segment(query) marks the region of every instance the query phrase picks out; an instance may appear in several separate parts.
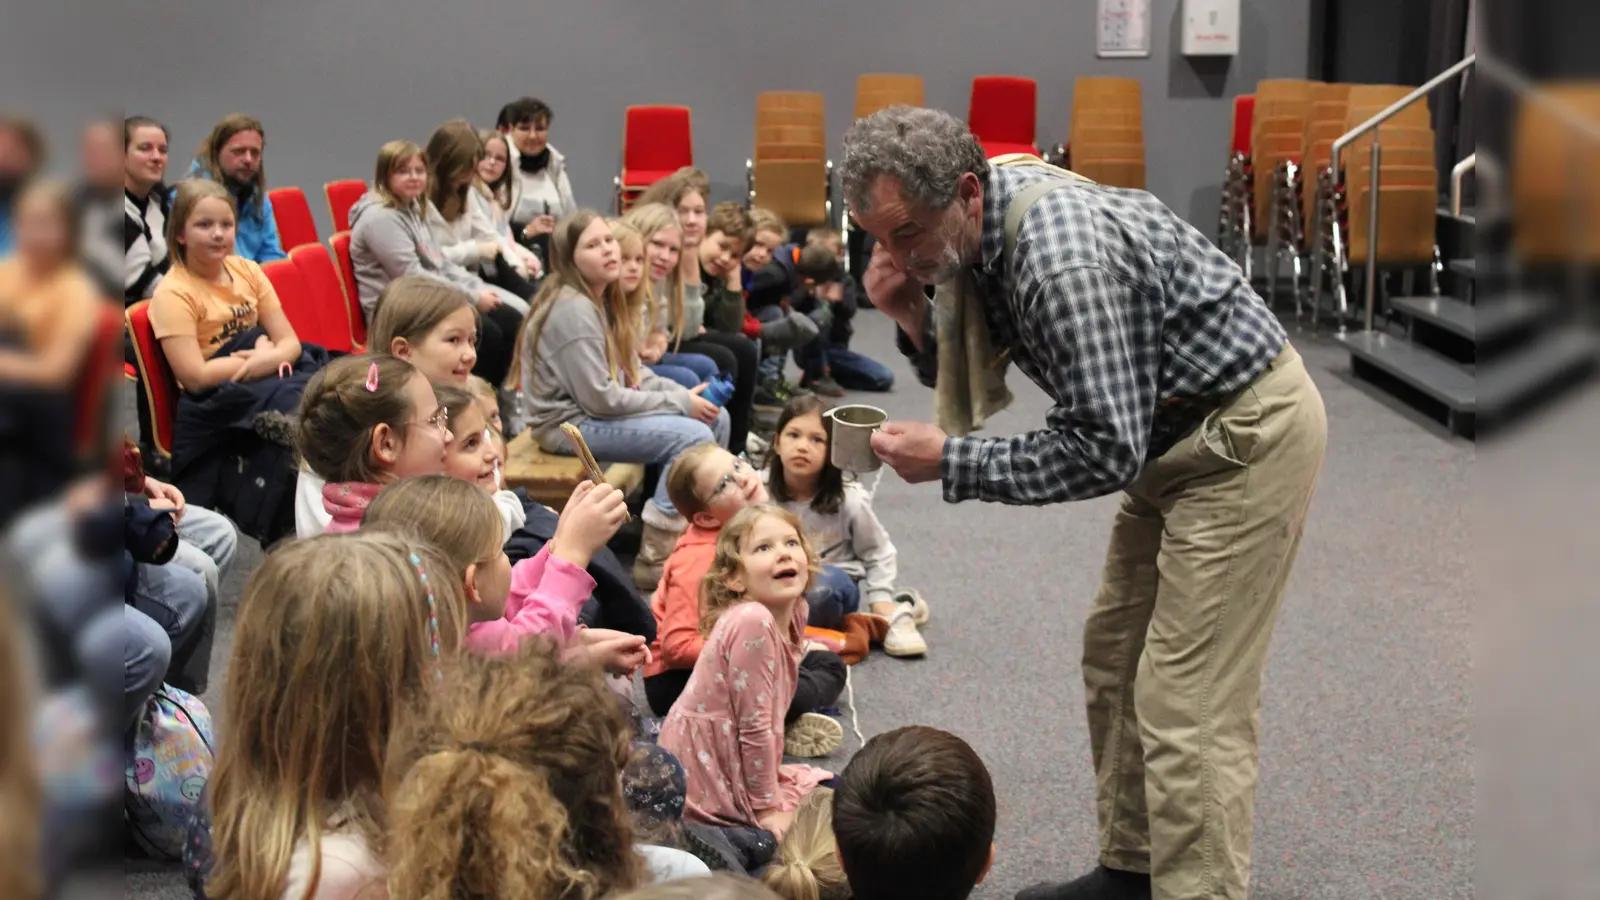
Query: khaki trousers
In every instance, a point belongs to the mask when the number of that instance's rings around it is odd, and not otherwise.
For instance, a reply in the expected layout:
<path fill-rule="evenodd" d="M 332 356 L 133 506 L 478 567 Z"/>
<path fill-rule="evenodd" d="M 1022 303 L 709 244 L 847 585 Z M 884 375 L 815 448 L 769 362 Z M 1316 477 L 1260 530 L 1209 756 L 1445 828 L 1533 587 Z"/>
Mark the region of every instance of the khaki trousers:
<path fill-rule="evenodd" d="M 1113 528 L 1101 584 L 1085 626 L 1083 665 L 1091 746 L 1096 772 L 1102 865 L 1151 874 L 1155 900 L 1244 899 L 1248 893 L 1253 797 L 1258 777 L 1259 706 L 1268 646 L 1324 457 L 1327 433 L 1323 403 L 1297 352 L 1287 345 L 1270 368 L 1147 468 L 1128 489 Z"/>

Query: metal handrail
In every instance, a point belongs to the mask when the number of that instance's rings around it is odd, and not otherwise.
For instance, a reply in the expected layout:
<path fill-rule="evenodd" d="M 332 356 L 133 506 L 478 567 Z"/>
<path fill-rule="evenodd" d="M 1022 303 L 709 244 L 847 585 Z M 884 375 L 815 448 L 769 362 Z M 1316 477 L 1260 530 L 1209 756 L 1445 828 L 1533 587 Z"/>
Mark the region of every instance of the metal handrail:
<path fill-rule="evenodd" d="M 1460 217 L 1462 205 L 1462 183 L 1467 172 L 1475 170 L 1477 162 L 1476 151 L 1461 160 L 1453 167 L 1451 177 L 1450 208 L 1453 216 Z"/>
<path fill-rule="evenodd" d="M 1331 148 L 1329 169 L 1337 186 L 1340 182 L 1341 156 L 1344 149 L 1362 135 L 1372 130 L 1476 64 L 1478 54 L 1471 54 L 1438 74 L 1420 86 L 1335 140 Z M 1376 262 L 1378 233 L 1379 159 L 1381 151 L 1378 136 L 1374 134 L 1372 152 L 1372 167 L 1369 180 L 1371 218 L 1368 224 L 1368 249 L 1364 325 L 1369 332 L 1373 326 L 1376 284 Z M 1320 280 L 1326 257 L 1319 236 L 1314 253 L 1312 273 L 1319 285 L 1313 293 L 1313 329 L 1317 325 L 1320 309 Z M 1343 291 L 1339 291 L 1339 327 L 1342 331 L 1348 310 Z M 1341 270 L 1335 277 L 1342 279 L 1342 259 L 1335 259 Z"/>
<path fill-rule="evenodd" d="M 1414 103 L 1430 94 L 1440 86 L 1476 63 L 1477 55 L 1472 54 L 1442 72 L 1334 141 L 1330 155 L 1331 168 L 1338 173 L 1342 150 L 1363 134 L 1375 128 Z"/>

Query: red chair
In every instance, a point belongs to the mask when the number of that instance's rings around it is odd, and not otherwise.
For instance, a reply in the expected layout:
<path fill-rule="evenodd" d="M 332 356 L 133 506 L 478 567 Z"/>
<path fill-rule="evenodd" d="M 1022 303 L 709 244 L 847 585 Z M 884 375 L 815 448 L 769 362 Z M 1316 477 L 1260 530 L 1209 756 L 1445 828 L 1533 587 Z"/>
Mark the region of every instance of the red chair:
<path fill-rule="evenodd" d="M 1233 127 L 1230 154 L 1240 154 L 1248 156 L 1251 151 L 1253 113 L 1255 99 L 1254 95 L 1240 95 L 1235 98 L 1233 106 Z"/>
<path fill-rule="evenodd" d="M 332 257 L 320 245 L 314 250 L 307 249 L 295 258 L 310 289 L 318 295 L 317 301 L 324 310 L 343 308 L 347 332 L 355 352 L 364 352 L 367 339 L 366 324 L 352 265 L 350 248 L 351 236 L 349 232 L 340 232 L 330 239 Z"/>
<path fill-rule="evenodd" d="M 978 76 L 973 79 L 969 112 L 969 128 L 979 140 L 987 156 L 993 157 L 1011 153 L 1038 154 L 1035 137 L 1037 83 L 1032 79 L 1010 76 Z"/>
<path fill-rule="evenodd" d="M 335 232 L 350 231 L 349 211 L 361 196 L 365 194 L 368 188 L 365 182 L 360 180 L 346 180 L 325 184 L 325 194 L 329 207 Z"/>
<path fill-rule="evenodd" d="M 79 385 L 75 433 L 77 450 L 81 453 L 91 451 L 101 437 L 105 423 L 105 398 L 117 370 L 117 364 L 122 358 L 123 336 L 125 332 L 124 315 L 119 315 L 114 306 L 107 304 L 100 310 L 94 339 L 84 365 Z"/>
<path fill-rule="evenodd" d="M 302 245 L 318 243 L 320 239 L 305 196 L 299 187 L 282 187 L 271 190 L 268 195 L 271 203 L 282 246 L 286 252 Z"/>
<path fill-rule="evenodd" d="M 305 256 L 308 247 L 314 246 L 321 250 L 321 245 L 305 245 L 291 252 L 291 258 L 268 262 L 262 266 L 278 297 L 281 306 L 299 338 L 331 350 L 348 351 L 350 342 L 342 302 L 329 309 L 317 302 L 318 298 L 307 286 L 307 282 L 293 256 L 297 252 Z"/>
<path fill-rule="evenodd" d="M 631 205 L 632 199 L 651 185 L 683 167 L 693 165 L 692 137 L 690 108 L 682 106 L 629 106 L 625 112 L 622 168 L 615 182 L 617 189 L 617 207 L 620 213 Z"/>
<path fill-rule="evenodd" d="M 133 347 L 142 386 L 149 403 L 151 432 L 149 439 L 156 449 L 165 456 L 171 457 L 174 422 L 179 388 L 155 336 L 149 320 L 149 301 L 139 301 L 125 310 L 126 326 L 133 339 Z"/>

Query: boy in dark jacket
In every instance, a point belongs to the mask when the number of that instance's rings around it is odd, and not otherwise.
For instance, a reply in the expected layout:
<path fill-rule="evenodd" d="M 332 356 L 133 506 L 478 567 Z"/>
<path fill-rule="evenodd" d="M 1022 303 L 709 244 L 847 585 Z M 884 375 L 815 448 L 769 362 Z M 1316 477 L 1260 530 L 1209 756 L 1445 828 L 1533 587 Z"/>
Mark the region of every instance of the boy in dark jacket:
<path fill-rule="evenodd" d="M 893 375 L 886 365 L 847 348 L 854 329 L 851 322 L 859 305 L 859 288 L 843 267 L 840 234 L 834 229 L 820 228 L 809 231 L 805 247 L 792 244 L 780 247 L 766 266 L 752 277 L 749 304 L 754 311 L 776 305 L 808 317 L 819 328 L 819 338 L 795 348 L 794 355 L 803 372 L 802 386 L 822 395 L 840 397 L 848 390 L 883 392 L 892 388 Z"/>

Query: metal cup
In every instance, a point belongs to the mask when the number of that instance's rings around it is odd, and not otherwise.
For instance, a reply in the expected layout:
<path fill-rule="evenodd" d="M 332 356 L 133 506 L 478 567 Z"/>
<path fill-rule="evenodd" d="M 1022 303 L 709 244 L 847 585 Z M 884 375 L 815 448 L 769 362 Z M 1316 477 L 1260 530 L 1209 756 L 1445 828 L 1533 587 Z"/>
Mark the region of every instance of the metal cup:
<path fill-rule="evenodd" d="M 830 461 L 843 471 L 860 474 L 874 472 L 881 468 L 882 461 L 873 450 L 870 442 L 871 434 L 881 428 L 888 418 L 885 411 L 869 405 L 856 404 L 837 407 L 827 413 L 832 419 Z"/>

